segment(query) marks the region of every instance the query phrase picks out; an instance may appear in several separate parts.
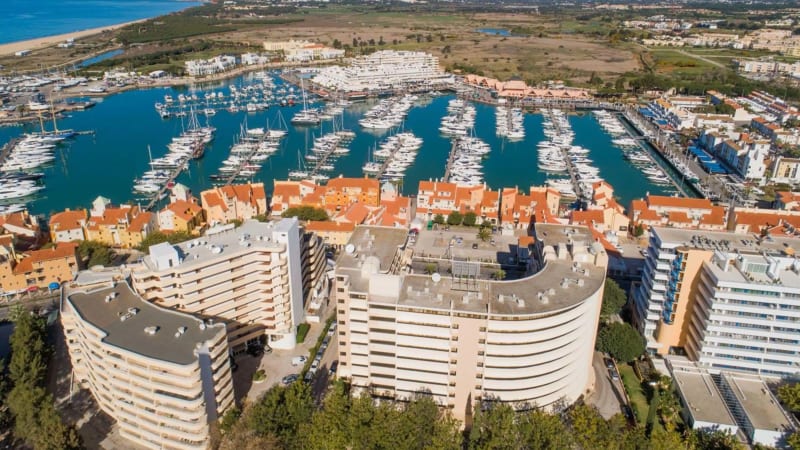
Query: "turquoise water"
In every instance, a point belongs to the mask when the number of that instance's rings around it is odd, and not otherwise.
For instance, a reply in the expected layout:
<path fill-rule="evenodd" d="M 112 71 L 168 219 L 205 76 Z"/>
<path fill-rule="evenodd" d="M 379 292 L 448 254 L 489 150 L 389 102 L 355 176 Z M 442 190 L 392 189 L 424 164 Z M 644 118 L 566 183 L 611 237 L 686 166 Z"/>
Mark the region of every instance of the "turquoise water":
<path fill-rule="evenodd" d="M 60 34 L 112 25 L 166 14 L 200 4 L 195 2 L 172 0 L 2 0 L 0 6 L 0 44 Z"/>
<path fill-rule="evenodd" d="M 505 29 L 487 28 L 480 28 L 475 30 L 477 31 L 477 32 L 490 35 L 497 36 L 502 36 L 506 37 L 511 36 L 511 35 L 510 31 Z"/>
<path fill-rule="evenodd" d="M 122 49 L 115 49 L 98 55 L 91 58 L 85 60 L 78 64 L 78 67 L 87 67 L 93 64 L 100 62 L 118 55 L 123 53 L 125 51 Z"/>
<path fill-rule="evenodd" d="M 163 155 L 170 140 L 181 132 L 181 121 L 177 119 L 162 120 L 152 105 L 163 101 L 165 93 L 175 97 L 187 88 L 158 88 L 126 92 L 100 99 L 94 108 L 73 114 L 59 122 L 59 127 L 96 131 L 95 135 L 79 136 L 59 149 L 56 164 L 43 170 L 46 174 L 46 191 L 29 204 L 29 209 L 36 214 L 47 214 L 67 208 L 87 207 L 96 196 L 102 195 L 117 203 L 137 201 L 131 191 L 133 180 L 148 169 L 148 145 L 155 157 Z M 525 119 L 526 139 L 519 142 L 506 142 L 496 137 L 494 107 L 477 103 L 476 135 L 492 146 L 484 168 L 486 183 L 493 188 L 516 186 L 523 189 L 546 182 L 547 174 L 537 169 L 537 144 L 544 139 L 541 114 L 528 114 Z M 622 157 L 622 152 L 611 144 L 611 140 L 591 114 L 569 116 L 576 135 L 575 144 L 587 147 L 602 176 L 614 186 L 620 202 L 624 205 L 648 192 L 655 194 L 667 192 L 665 188 L 654 185 Z M 408 169 L 402 191 L 406 194 L 415 194 L 419 180 L 442 178 L 450 147 L 450 140 L 439 135 L 438 128 L 451 96 L 440 96 L 423 102 L 410 111 L 404 125 L 406 131 L 411 131 L 424 140 L 414 165 Z M 276 126 L 280 114 L 287 122 L 301 106 L 276 108 L 253 114 L 221 111 L 209 120 L 217 129 L 216 138 L 202 160 L 190 162 L 189 170 L 179 177 L 178 181 L 187 185 L 196 193 L 213 185 L 209 176 L 217 173 L 246 117 L 249 127 Z M 303 153 L 316 135 L 332 130 L 329 121 L 320 128 L 291 128 L 278 153 L 267 160 L 254 181 L 263 181 L 269 191 L 275 179 L 286 179 L 289 171 L 298 167 L 298 152 Z M 360 129 L 357 121 L 372 104 L 361 103 L 345 110 L 344 125 L 357 133 L 348 154 L 336 161 L 334 175 L 361 177 L 361 166 L 368 160 L 370 150 L 389 133 L 374 134 Z M 36 125 L 0 128 L 0 145 Z M 239 78 L 230 82 L 241 85 L 245 79 Z M 213 88 L 218 91 L 228 83 L 220 83 Z"/>

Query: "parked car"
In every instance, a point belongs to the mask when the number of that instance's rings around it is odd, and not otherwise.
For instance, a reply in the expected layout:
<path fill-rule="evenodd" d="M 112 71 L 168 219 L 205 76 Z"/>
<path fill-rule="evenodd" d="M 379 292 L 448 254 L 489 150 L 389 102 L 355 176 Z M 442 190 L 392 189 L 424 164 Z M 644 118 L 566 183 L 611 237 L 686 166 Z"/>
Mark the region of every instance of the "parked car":
<path fill-rule="evenodd" d="M 616 381 L 619 380 L 619 376 L 616 370 L 612 368 L 610 370 L 609 368 L 609 373 L 612 380 Z"/>
<path fill-rule="evenodd" d="M 610 358 L 604 358 L 604 360 L 605 364 L 608 369 L 613 369 L 615 366 L 613 360 Z"/>
<path fill-rule="evenodd" d="M 303 364 L 309 359 L 305 356 L 297 356 L 292 358 L 292 365 L 294 366 L 298 366 Z"/>
<path fill-rule="evenodd" d="M 334 360 L 331 364 L 331 366 L 329 370 L 329 374 L 331 375 L 335 374 L 338 368 L 338 364 L 339 362 L 338 360 Z"/>
<path fill-rule="evenodd" d="M 293 383 L 299 379 L 299 375 L 297 374 L 291 374 L 282 378 L 282 380 L 281 380 L 284 385 L 288 385 Z"/>

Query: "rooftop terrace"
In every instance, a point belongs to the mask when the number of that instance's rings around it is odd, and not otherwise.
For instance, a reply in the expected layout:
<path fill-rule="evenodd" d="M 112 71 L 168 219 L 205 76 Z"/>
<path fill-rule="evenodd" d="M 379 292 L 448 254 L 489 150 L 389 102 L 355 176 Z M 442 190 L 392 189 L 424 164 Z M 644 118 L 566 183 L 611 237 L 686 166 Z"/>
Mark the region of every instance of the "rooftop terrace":
<path fill-rule="evenodd" d="M 216 340 L 221 333 L 226 333 L 224 324 L 209 325 L 189 315 L 161 308 L 145 301 L 135 294 L 127 283 L 120 282 L 113 286 L 106 284 L 100 287 L 75 290 L 65 294 L 66 299 L 82 318 L 106 334 L 103 341 L 111 345 L 146 357 L 170 362 L 181 365 L 187 365 L 196 361 L 195 349 L 207 341 Z"/>
<path fill-rule="evenodd" d="M 515 279 L 495 280 L 490 277 L 502 266 L 520 263 L 517 247 L 520 238 L 528 235 L 512 236 L 493 235 L 493 241 L 483 242 L 476 238 L 476 229 L 444 231 L 423 229 L 416 237 L 401 229 L 377 227 L 358 227 L 351 238 L 350 243 L 337 262 L 337 274 L 349 276 L 352 291 L 369 292 L 371 301 L 393 303 L 404 306 L 498 314 L 535 314 L 560 310 L 578 304 L 601 288 L 604 281 L 607 258 L 600 244 L 594 242 L 589 230 L 584 227 L 552 225 L 539 225 L 537 231 L 544 245 L 544 265 L 533 263 Z M 422 267 L 435 263 L 437 274 L 429 275 Z"/>

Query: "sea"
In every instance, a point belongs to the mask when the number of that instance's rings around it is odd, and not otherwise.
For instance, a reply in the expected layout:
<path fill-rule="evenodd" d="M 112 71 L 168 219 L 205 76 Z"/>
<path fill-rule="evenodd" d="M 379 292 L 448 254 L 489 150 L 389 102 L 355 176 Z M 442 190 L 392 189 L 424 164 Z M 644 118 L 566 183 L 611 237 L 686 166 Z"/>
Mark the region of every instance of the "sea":
<path fill-rule="evenodd" d="M 0 8 L 0 44 L 62 34 L 117 24 L 166 14 L 201 4 L 199 2 L 172 0 L 1 0 Z"/>
<path fill-rule="evenodd" d="M 167 144 L 187 126 L 182 118 L 161 119 L 154 106 L 168 95 L 174 97 L 195 91 L 202 100 L 204 92 L 224 92 L 229 95 L 230 85 L 245 86 L 253 82 L 249 74 L 210 86 L 193 88 L 181 87 L 154 88 L 128 91 L 95 100 L 98 105 L 85 111 L 74 112 L 57 123 L 59 128 L 95 132 L 66 141 L 57 149 L 55 164 L 44 168 L 46 189 L 27 204 L 31 213 L 48 215 L 66 208 L 87 208 L 99 194 L 116 203 L 147 203 L 132 192 L 134 180 L 147 170 L 149 162 L 148 147 L 154 158 L 167 153 Z M 525 114 L 525 140 L 510 142 L 495 135 L 495 107 L 476 103 L 477 112 L 474 134 L 489 144 L 492 150 L 484 162 L 485 181 L 490 188 L 517 187 L 526 192 L 530 186 L 542 185 L 553 175 L 539 170 L 537 163 L 537 143 L 545 139 L 541 114 Z M 675 192 L 673 187 L 653 184 L 642 173 L 623 158 L 622 154 L 591 112 L 569 115 L 569 121 L 575 133 L 574 144 L 588 148 L 600 175 L 613 185 L 619 202 L 624 205 L 648 193 L 669 195 Z M 275 106 L 255 113 L 220 111 L 206 120 L 217 129 L 215 138 L 202 159 L 190 162 L 189 170 L 179 176 L 178 181 L 188 186 L 195 194 L 214 185 L 210 176 L 217 173 L 243 126 L 279 128 L 281 123 L 288 123 L 302 105 L 285 107 Z M 399 187 L 404 194 L 416 194 L 419 180 L 431 180 L 443 178 L 452 140 L 440 134 L 438 128 L 453 94 L 424 98 L 410 110 L 400 129 L 412 132 L 424 140 L 415 162 Z M 316 127 L 295 127 L 290 124 L 279 150 L 267 160 L 252 181 L 263 181 L 268 191 L 272 190 L 273 180 L 287 179 L 289 171 L 296 169 L 315 138 L 334 129 L 330 121 Z M 370 152 L 387 136 L 400 130 L 377 133 L 359 128 L 358 121 L 374 102 L 359 102 L 346 109 L 339 122 L 357 134 L 349 145 L 350 153 L 338 159 L 330 176 L 362 177 L 362 167 L 370 158 Z M 27 131 L 38 130 L 39 123 L 0 128 L 0 145 Z M 279 87 L 282 81 L 276 77 L 275 82 Z M 205 125 L 206 119 L 201 116 L 200 123 Z"/>

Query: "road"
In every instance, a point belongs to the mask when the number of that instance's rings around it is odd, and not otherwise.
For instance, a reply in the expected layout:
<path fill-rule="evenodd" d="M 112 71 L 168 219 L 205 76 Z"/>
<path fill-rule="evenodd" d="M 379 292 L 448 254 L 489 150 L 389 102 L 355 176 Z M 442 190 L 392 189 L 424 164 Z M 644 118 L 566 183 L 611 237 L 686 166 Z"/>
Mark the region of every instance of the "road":
<path fill-rule="evenodd" d="M 683 50 L 674 50 L 677 52 L 685 56 L 691 57 L 715 66 L 722 68 L 729 68 L 723 64 L 705 57 L 695 54 L 690 53 Z"/>
<path fill-rule="evenodd" d="M 603 355 L 599 352 L 594 352 L 593 365 L 595 380 L 595 389 L 586 399 L 586 403 L 596 407 L 602 416 L 607 419 L 622 412 L 621 406 L 623 403 L 622 397 L 619 392 L 621 385 L 612 381 L 603 360 Z"/>

